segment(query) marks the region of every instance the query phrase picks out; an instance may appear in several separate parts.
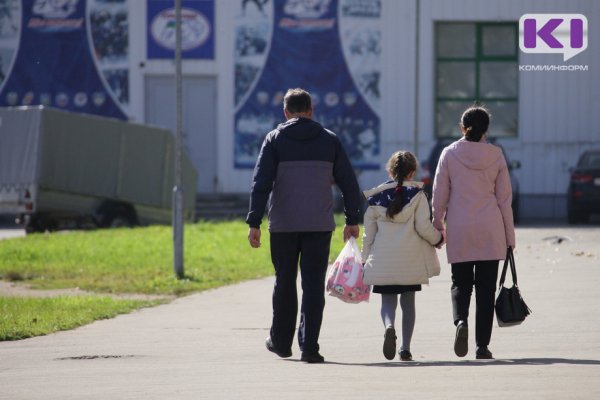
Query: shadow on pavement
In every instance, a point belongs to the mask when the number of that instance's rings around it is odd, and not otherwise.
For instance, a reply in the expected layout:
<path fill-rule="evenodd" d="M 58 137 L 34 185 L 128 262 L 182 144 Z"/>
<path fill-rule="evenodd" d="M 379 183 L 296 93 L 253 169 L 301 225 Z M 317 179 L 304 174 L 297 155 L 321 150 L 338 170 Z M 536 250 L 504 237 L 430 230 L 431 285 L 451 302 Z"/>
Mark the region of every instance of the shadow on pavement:
<path fill-rule="evenodd" d="M 401 362 L 363 363 L 346 363 L 325 361 L 326 364 L 354 366 L 389 367 L 436 367 L 459 366 L 504 366 L 527 365 L 551 365 L 555 364 L 578 365 L 600 365 L 600 360 L 573 359 L 555 358 L 524 358 L 522 359 L 507 359 L 485 360 L 446 361 L 423 361 Z"/>

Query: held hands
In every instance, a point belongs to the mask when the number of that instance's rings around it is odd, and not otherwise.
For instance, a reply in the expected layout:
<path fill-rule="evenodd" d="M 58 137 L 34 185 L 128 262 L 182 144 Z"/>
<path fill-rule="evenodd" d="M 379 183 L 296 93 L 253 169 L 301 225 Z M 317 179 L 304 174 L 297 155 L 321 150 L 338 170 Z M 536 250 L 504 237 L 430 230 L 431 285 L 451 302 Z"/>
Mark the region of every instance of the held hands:
<path fill-rule="evenodd" d="M 261 232 L 259 228 L 249 228 L 248 235 L 248 239 L 249 243 L 252 248 L 256 248 L 260 247 L 261 243 L 260 242 Z"/>
<path fill-rule="evenodd" d="M 360 233 L 360 230 L 359 225 L 345 225 L 344 228 L 343 234 L 343 238 L 344 242 L 345 242 L 350 239 L 350 237 L 358 238 Z"/>
<path fill-rule="evenodd" d="M 446 232 L 445 230 L 441 230 L 440 232 L 442 236 L 442 241 L 439 245 L 435 246 L 437 249 L 441 249 L 446 242 Z"/>

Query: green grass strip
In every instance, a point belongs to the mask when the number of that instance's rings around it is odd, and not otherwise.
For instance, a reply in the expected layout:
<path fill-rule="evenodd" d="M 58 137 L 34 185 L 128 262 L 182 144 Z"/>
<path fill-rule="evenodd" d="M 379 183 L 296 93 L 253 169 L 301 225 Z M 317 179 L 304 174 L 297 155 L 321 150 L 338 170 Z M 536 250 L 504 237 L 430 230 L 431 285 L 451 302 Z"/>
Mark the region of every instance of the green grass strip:
<path fill-rule="evenodd" d="M 0 297 L 0 341 L 17 340 L 35 336 L 45 335 L 53 332 L 71 329 L 101 319 L 111 318 L 119 314 L 127 313 L 141 307 L 160 304 L 156 301 L 126 300 L 114 299 L 107 297 L 85 296 L 63 296 L 51 298 L 36 298 Z"/>
<path fill-rule="evenodd" d="M 172 231 L 170 226 L 155 226 L 131 229 L 108 229 L 92 231 L 77 231 L 46 234 L 34 234 L 27 237 L 0 241 L 0 279 L 15 281 L 24 280 L 34 288 L 46 289 L 79 287 L 84 290 L 109 293 L 184 294 L 271 275 L 273 270 L 270 258 L 268 229 L 264 226 L 262 230 L 262 246 L 258 249 L 251 249 L 247 240 L 248 226 L 242 221 L 202 222 L 185 226 L 184 250 L 186 279 L 179 280 L 174 277 L 173 268 Z M 333 236 L 330 259 L 334 260 L 342 247 L 342 229 L 338 228 Z M 338 226 L 344 224 L 338 215 Z"/>

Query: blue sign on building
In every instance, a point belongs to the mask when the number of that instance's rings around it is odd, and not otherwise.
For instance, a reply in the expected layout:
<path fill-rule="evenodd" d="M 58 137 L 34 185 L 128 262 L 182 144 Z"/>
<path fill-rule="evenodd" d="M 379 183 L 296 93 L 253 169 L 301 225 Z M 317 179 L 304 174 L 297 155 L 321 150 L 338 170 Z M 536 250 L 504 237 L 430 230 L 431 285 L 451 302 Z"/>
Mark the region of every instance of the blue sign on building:
<path fill-rule="evenodd" d="M 182 58 L 191 59 L 214 59 L 214 0 L 182 0 Z M 174 59 L 175 43 L 175 12 L 173 0 L 148 0 L 147 5 L 147 58 L 152 59 Z"/>
<path fill-rule="evenodd" d="M 0 106 L 44 105 L 72 111 L 124 119 L 128 119 L 123 107 L 128 101 L 128 69 L 114 67 L 127 60 L 128 44 L 128 25 L 125 1 L 119 1 L 106 5 L 96 0 L 72 0 L 55 2 L 40 0 L 7 0 L 0 5 Z M 92 38 L 88 37 L 88 24 L 91 24 Z M 87 16 L 85 6 L 89 7 Z"/>
<path fill-rule="evenodd" d="M 381 29 L 381 5 L 379 0 L 317 0 L 311 1 L 285 0 L 241 1 L 235 29 L 235 100 L 234 127 L 235 131 L 234 166 L 238 168 L 253 168 L 265 135 L 284 120 L 282 101 L 285 91 L 290 88 L 300 87 L 310 92 L 314 103 L 314 119 L 338 135 L 344 146 L 354 167 L 360 169 L 378 169 L 380 164 L 380 125 Z"/>

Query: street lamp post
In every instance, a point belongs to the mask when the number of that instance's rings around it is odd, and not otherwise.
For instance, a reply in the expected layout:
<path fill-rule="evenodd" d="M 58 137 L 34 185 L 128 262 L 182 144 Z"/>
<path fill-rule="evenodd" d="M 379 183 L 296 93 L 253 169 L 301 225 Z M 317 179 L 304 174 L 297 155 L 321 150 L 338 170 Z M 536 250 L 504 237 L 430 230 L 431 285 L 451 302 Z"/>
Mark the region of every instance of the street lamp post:
<path fill-rule="evenodd" d="M 184 275 L 183 241 L 184 237 L 183 220 L 183 196 L 182 173 L 182 147 L 183 143 L 182 114 L 182 72 L 181 63 L 182 31 L 181 0 L 175 0 L 175 25 L 176 35 L 175 58 L 176 104 L 176 121 L 175 144 L 175 185 L 173 189 L 173 238 L 174 260 L 174 271 L 177 278 L 182 279 Z"/>

